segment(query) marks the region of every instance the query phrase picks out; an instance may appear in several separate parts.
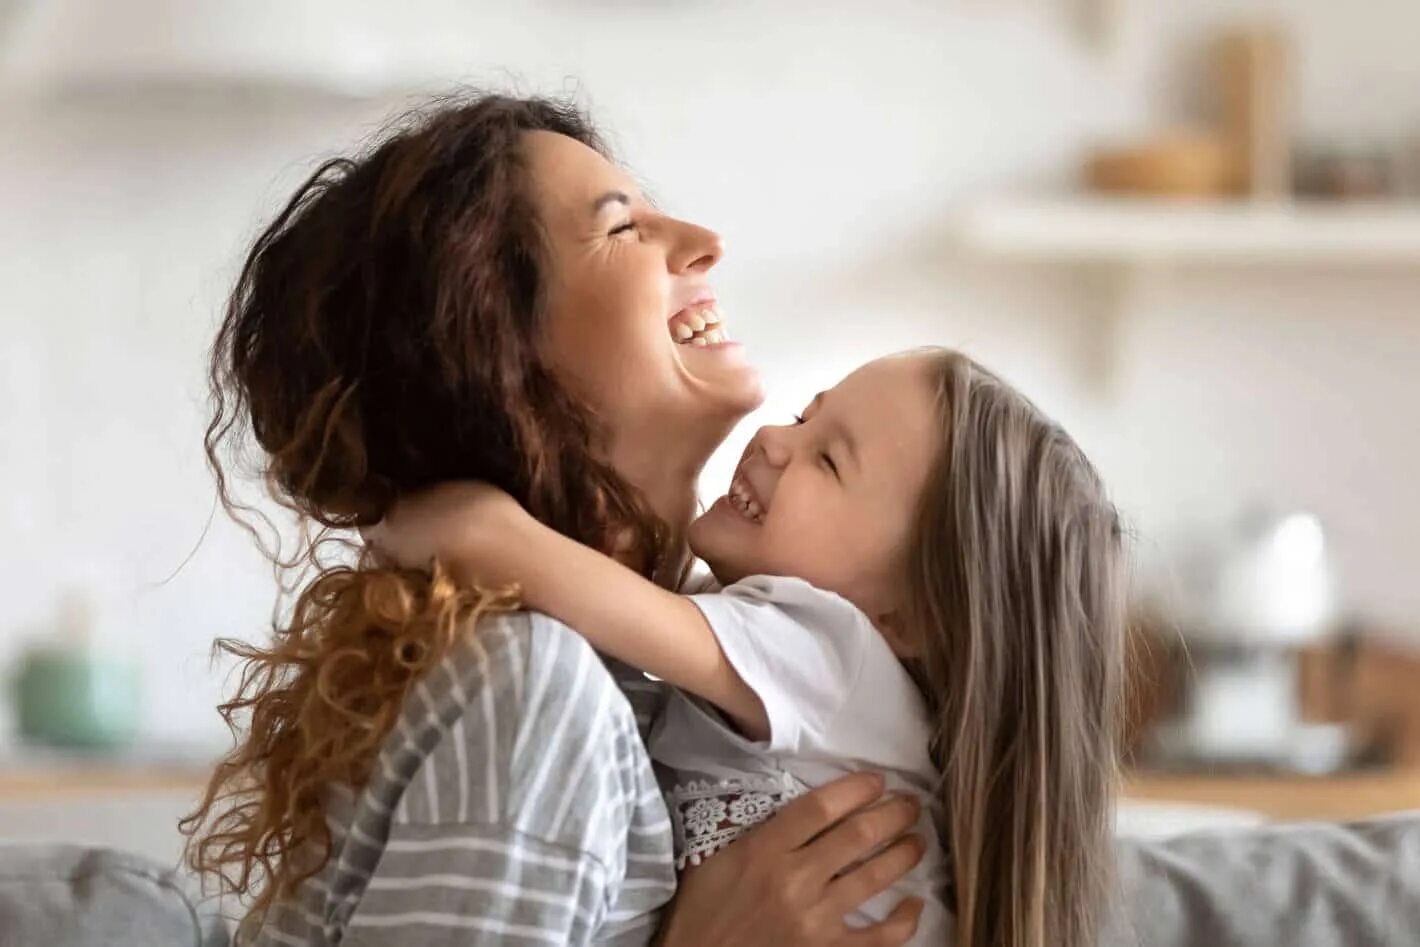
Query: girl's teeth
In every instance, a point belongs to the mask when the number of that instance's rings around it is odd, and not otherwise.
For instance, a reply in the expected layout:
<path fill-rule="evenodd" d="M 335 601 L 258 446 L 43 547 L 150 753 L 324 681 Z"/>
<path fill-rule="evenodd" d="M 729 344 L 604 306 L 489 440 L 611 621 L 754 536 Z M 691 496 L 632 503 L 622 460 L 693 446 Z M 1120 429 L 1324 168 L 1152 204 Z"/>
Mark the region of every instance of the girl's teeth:
<path fill-rule="evenodd" d="M 675 333 L 678 340 L 682 342 L 689 340 L 694 334 L 694 330 L 682 322 L 675 325 Z"/>
<path fill-rule="evenodd" d="M 700 316 L 704 319 L 706 325 L 713 326 L 719 324 L 720 319 L 717 311 L 712 309 L 705 309 L 700 312 Z"/>
<path fill-rule="evenodd" d="M 694 331 L 698 332 L 702 330 L 706 327 L 706 320 L 698 313 L 690 313 L 685 317 L 687 322 Z"/>
<path fill-rule="evenodd" d="M 690 339 L 689 344 L 699 347 L 703 347 L 709 344 L 703 336 Z"/>
<path fill-rule="evenodd" d="M 717 328 L 711 328 L 702 336 L 711 344 L 718 344 L 723 342 L 725 338 L 722 332 Z"/>
<path fill-rule="evenodd" d="M 737 476 L 732 481 L 727 492 L 727 496 L 732 506 L 747 519 L 753 522 L 762 522 L 762 510 L 758 503 L 751 498 L 748 489 Z"/>

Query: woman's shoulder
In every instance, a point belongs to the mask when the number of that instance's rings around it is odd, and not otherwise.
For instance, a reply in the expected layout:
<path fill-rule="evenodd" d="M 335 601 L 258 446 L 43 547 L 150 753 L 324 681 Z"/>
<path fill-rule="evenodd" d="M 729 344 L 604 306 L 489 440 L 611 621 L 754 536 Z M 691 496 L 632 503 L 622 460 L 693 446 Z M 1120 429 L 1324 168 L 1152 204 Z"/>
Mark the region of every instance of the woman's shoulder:
<path fill-rule="evenodd" d="M 426 767 L 447 774 L 452 791 L 438 792 L 442 817 L 456 811 L 461 819 L 512 824 L 545 838 L 565 842 L 564 825 L 543 822 L 542 816 L 581 808 L 565 794 L 578 791 L 589 805 L 611 794 L 621 777 L 636 783 L 650 770 L 630 707 L 601 658 L 581 637 L 560 622 L 538 613 L 512 612 L 486 617 L 419 683 L 407 706 L 403 735 L 427 751 Z M 585 825 L 574 833 L 585 837 Z"/>
<path fill-rule="evenodd" d="M 554 684 L 560 689 L 570 682 L 580 682 L 581 693 L 595 695 L 605 688 L 615 689 L 616 683 L 603 660 L 584 638 L 565 624 L 541 612 L 522 610 L 485 617 L 480 621 L 469 640 L 460 664 L 461 676 L 474 683 L 487 682 L 497 686 L 509 686 L 525 697 L 531 685 L 537 691 Z"/>
<path fill-rule="evenodd" d="M 440 691 L 434 699 L 446 721 L 462 718 L 465 730 L 475 726 L 483 732 L 515 733 L 515 744 L 507 748 L 506 762 L 521 765 L 527 761 L 523 750 L 529 745 L 537 747 L 537 754 L 558 753 L 571 746 L 586 747 L 590 741 L 610 745 L 637 734 L 635 717 L 615 678 L 600 655 L 573 629 L 543 613 L 519 610 L 485 617 L 427 681 Z"/>

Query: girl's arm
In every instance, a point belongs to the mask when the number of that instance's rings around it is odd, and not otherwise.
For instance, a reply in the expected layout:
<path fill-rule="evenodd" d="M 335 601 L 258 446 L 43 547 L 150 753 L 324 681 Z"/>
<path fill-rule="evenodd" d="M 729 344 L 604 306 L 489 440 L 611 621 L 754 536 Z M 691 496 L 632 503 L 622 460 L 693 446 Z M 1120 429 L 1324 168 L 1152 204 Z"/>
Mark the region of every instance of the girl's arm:
<path fill-rule="evenodd" d="M 603 554 L 553 531 L 518 507 L 512 541 L 499 545 L 503 566 L 520 586 L 524 604 L 553 616 L 585 637 L 596 649 L 707 700 L 728 714 L 749 738 L 757 740 L 768 738 L 768 720 L 762 703 L 728 661 L 702 612 L 687 598 L 659 586 Z M 469 569 L 477 574 L 477 552 L 470 558 Z"/>
<path fill-rule="evenodd" d="M 564 536 L 535 520 L 506 493 L 485 485 L 460 484 L 437 489 L 400 505 L 389 518 L 365 534 L 378 550 L 407 566 L 423 566 L 436 557 L 460 584 L 518 584 L 524 604 L 555 617 L 587 639 L 596 649 L 705 699 L 724 711 L 751 740 L 769 737 L 765 708 L 727 659 L 701 611 L 690 600 L 658 586 L 605 555 Z"/>

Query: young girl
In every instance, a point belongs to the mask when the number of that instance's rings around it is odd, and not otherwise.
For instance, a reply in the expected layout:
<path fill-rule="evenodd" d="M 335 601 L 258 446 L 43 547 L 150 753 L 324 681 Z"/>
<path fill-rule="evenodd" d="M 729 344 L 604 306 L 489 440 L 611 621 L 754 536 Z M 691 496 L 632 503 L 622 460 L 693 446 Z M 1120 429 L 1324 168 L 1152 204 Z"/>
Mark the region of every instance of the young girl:
<path fill-rule="evenodd" d="M 524 603 L 578 628 L 597 649 L 675 687 L 651 735 L 649 750 L 666 772 L 680 864 L 710 856 L 795 794 L 855 769 L 883 771 L 894 789 L 921 799 L 927 848 L 917 869 L 894 891 L 857 908 L 862 918 L 881 918 L 906 893 L 926 899 L 915 944 L 1085 946 L 1097 937 L 1110 876 L 1116 708 L 1123 629 L 1121 524 L 1095 471 L 1067 434 L 1015 391 L 961 354 L 927 349 L 873 361 L 815 399 L 792 426 L 762 428 L 747 448 L 725 494 L 689 528 L 688 543 L 723 586 L 718 592 L 679 596 L 533 520 L 507 496 L 487 487 L 466 487 L 471 516 L 446 517 L 447 502 L 408 502 L 370 538 L 404 564 L 427 563 L 431 552 L 465 582 L 518 584 Z"/>

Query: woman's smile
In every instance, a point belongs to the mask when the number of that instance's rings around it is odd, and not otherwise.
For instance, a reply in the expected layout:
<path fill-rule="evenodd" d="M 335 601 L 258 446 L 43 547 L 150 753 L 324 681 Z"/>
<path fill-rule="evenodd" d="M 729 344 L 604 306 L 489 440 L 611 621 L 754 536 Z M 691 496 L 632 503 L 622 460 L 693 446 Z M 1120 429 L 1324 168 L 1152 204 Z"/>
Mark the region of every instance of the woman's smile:
<path fill-rule="evenodd" d="M 731 343 L 723 321 L 714 299 L 692 304 L 677 311 L 668 319 L 668 327 L 672 340 L 680 345 L 695 347 L 711 347 Z"/>

